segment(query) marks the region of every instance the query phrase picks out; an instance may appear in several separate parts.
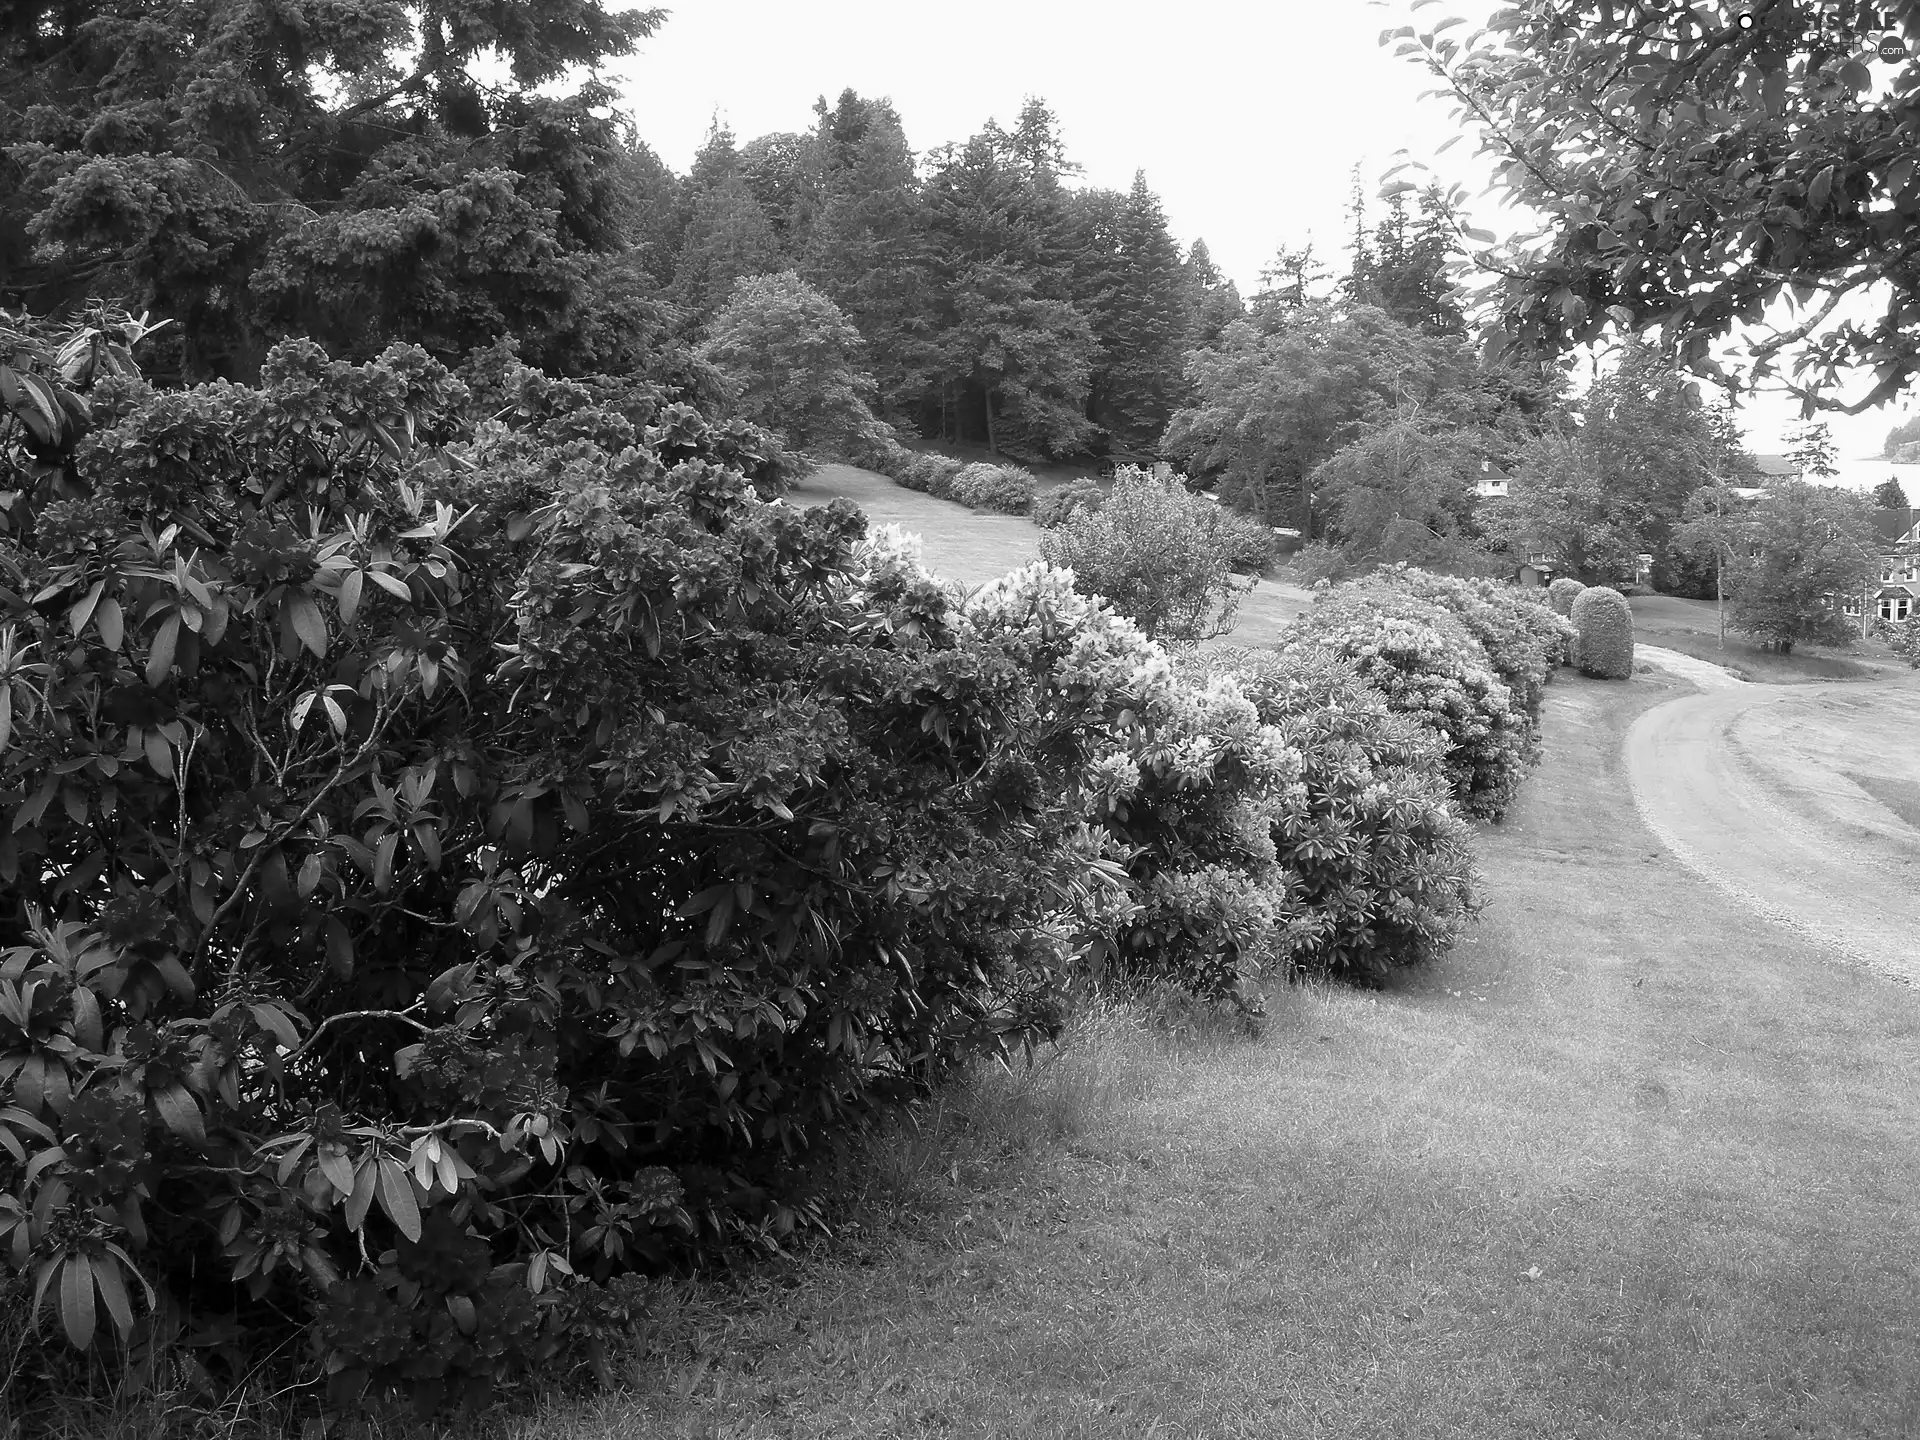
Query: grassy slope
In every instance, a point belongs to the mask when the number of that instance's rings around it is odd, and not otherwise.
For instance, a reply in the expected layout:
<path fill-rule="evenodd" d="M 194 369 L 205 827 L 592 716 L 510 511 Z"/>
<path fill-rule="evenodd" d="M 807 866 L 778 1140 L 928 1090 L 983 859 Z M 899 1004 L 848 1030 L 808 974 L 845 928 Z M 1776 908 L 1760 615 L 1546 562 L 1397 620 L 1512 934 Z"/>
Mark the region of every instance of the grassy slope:
<path fill-rule="evenodd" d="M 923 536 L 925 561 L 932 572 L 971 585 L 978 585 L 1039 558 L 1039 530 L 1026 518 L 976 513 L 961 505 L 907 490 L 872 472 L 838 464 L 823 466 L 796 489 L 790 499 L 801 506 L 826 503 L 837 496 L 856 502 L 874 525 L 898 524 Z M 1240 604 L 1233 639 L 1238 644 L 1259 647 L 1311 602 L 1307 592 L 1283 583 L 1263 580 Z"/>
<path fill-rule="evenodd" d="M 1851 652 L 1820 646 L 1799 646 L 1788 656 L 1761 649 L 1748 638 L 1730 630 L 1722 649 L 1716 603 L 1655 594 L 1631 597 L 1636 642 L 1672 649 L 1723 666 L 1746 680 L 1767 683 L 1792 683 L 1829 680 L 1869 679 L 1903 664 L 1892 659 L 1884 644 L 1867 641 Z"/>
<path fill-rule="evenodd" d="M 1489 909 L 1461 952 L 1395 993 L 1283 992 L 1261 1041 L 1207 1035 L 1172 1046 L 1107 1013 L 1040 1075 L 955 1093 L 921 1136 L 881 1145 L 863 1163 L 868 1221 L 793 1276 L 696 1291 L 635 1370 L 639 1392 L 549 1413 L 514 1434 L 584 1440 L 627 1435 L 1496 1437 L 1891 1436 L 1920 1433 L 1920 1215 L 1916 1215 L 1920 995 L 1837 967 L 1673 869 L 1637 822 L 1618 767 L 1619 737 L 1635 713 L 1679 690 L 1659 676 L 1624 685 L 1565 680 L 1549 698 L 1547 759 L 1506 825 L 1482 834 Z"/>

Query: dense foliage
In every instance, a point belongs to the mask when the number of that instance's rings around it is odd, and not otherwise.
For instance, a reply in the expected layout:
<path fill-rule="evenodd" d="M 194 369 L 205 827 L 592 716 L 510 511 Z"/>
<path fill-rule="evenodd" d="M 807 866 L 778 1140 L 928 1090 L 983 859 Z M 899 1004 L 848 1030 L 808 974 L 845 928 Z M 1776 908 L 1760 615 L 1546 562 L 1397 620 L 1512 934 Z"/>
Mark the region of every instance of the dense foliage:
<path fill-rule="evenodd" d="M 1840 643 L 1848 639 L 1855 628 L 1841 610 L 1841 601 L 1858 597 L 1868 600 L 1882 564 L 1867 502 L 1860 494 L 1796 480 L 1771 485 L 1750 507 L 1701 515 L 1692 531 L 1724 555 L 1728 621 L 1733 626 L 1785 652 L 1801 641 Z"/>
<path fill-rule="evenodd" d="M 1288 659 L 1230 650 L 1204 655 L 1197 669 L 1236 675 L 1260 715 L 1301 758 L 1300 795 L 1273 824 L 1277 861 L 1290 875 L 1298 914 L 1290 928 L 1289 963 L 1302 973 L 1371 982 L 1446 953 L 1474 912 L 1476 874 L 1466 825 L 1454 811 L 1442 769 L 1443 745 L 1433 731 L 1392 708 L 1352 663 L 1309 652 Z"/>
<path fill-rule="evenodd" d="M 400 1385 L 430 1400 L 447 1380 L 507 1375 L 537 1354 L 554 1276 L 604 1277 L 727 1236 L 770 1241 L 801 1219 L 776 1186 L 782 1156 L 845 1124 L 869 1098 L 967 1051 L 1047 1031 L 1093 886 L 1125 883 L 1070 799 L 1109 694 L 1082 684 L 1071 715 L 920 572 L 861 541 L 862 520 L 844 504 L 803 513 L 755 498 L 779 487 L 784 459 L 757 430 L 722 427 L 632 382 L 562 383 L 493 356 L 460 380 L 405 346 L 356 367 L 300 342 L 275 349 L 258 388 L 217 384 L 169 393 L 117 378 L 94 389 L 95 430 L 61 471 L 14 451 L 1 645 L 4 918 L 0 1223 L 76 1344 L 90 1339 L 99 1305 L 122 1332 L 140 1322 L 122 1299 L 151 1285 L 196 1312 L 311 1321 L 339 1388 Z"/>
<path fill-rule="evenodd" d="M 875 386 L 862 367 L 864 345 L 858 333 L 833 302 L 791 272 L 739 279 L 726 303 L 711 323 L 697 356 L 714 366 L 727 383 L 732 411 L 749 422 L 778 434 L 795 449 L 836 457 L 846 454 L 876 423 L 867 405 Z"/>
<path fill-rule="evenodd" d="M 1812 309 L 1787 327 L 1749 340 L 1754 381 L 1798 349 L 1791 386 L 1809 404 L 1865 409 L 1899 393 L 1920 366 L 1920 340 L 1909 320 L 1920 269 L 1910 243 L 1911 218 L 1920 201 L 1920 169 L 1912 164 L 1910 118 L 1917 71 L 1900 60 L 1883 66 L 1870 58 L 1890 22 L 1910 46 L 1920 35 L 1910 8 L 1781 0 L 1762 5 L 1523 1 L 1504 7 L 1465 41 L 1444 34 L 1446 22 L 1389 33 L 1455 93 L 1460 119 L 1478 130 L 1499 178 L 1521 208 L 1544 217 L 1545 233 L 1498 246 L 1482 268 L 1499 331 L 1527 349 L 1556 352 L 1620 329 L 1654 332 L 1687 363 L 1712 373 L 1715 342 L 1791 301 Z M 1856 373 L 1873 380 L 1850 404 L 1840 396 Z"/>
<path fill-rule="evenodd" d="M 179 320 L 150 356 L 163 373 L 251 380 L 274 339 L 311 334 L 336 353 L 369 360 L 394 339 L 418 343 L 444 360 L 511 333 L 531 360 L 572 373 L 663 363 L 662 319 L 624 235 L 638 196 L 627 182 L 623 136 L 605 110 L 614 93 L 597 80 L 563 90 L 570 76 L 630 53 L 663 19 L 660 10 L 614 10 L 593 0 L 460 0 L 436 5 L 317 0 L 215 6 L 30 1 L 0 23 L 0 282 L 41 314 L 105 293 Z"/>
<path fill-rule="evenodd" d="M 1556 613 L 1562 616 L 1569 616 L 1573 600 L 1586 587 L 1581 581 L 1569 576 L 1555 578 L 1547 588 L 1551 606 Z"/>
<path fill-rule="evenodd" d="M 1583 674 L 1601 679 L 1630 679 L 1633 673 L 1634 651 L 1633 625 L 1630 607 L 1620 592 L 1607 587 L 1586 587 L 1574 598 L 1569 614 L 1576 634 L 1573 646 L 1574 663 Z"/>
<path fill-rule="evenodd" d="M 1053 487 L 1037 494 L 1030 512 L 1034 523 L 1044 529 L 1063 524 L 1077 507 L 1095 513 L 1104 501 L 1105 494 L 1097 482 L 1083 477 L 1064 485 Z"/>
<path fill-rule="evenodd" d="M 952 477 L 948 493 L 950 498 L 973 509 L 1011 515 L 1026 515 L 1033 509 L 1037 482 L 1031 472 L 1019 466 L 978 463 L 967 466 Z"/>
<path fill-rule="evenodd" d="M 1456 801 L 1467 815 L 1498 820 L 1538 754 L 1534 727 L 1506 684 L 1498 678 L 1484 649 L 1457 617 L 1440 606 L 1396 587 L 1361 583 L 1343 585 L 1325 593 L 1283 633 L 1279 649 L 1283 658 L 1296 659 L 1317 650 L 1353 663 L 1361 675 L 1384 694 L 1390 707 L 1430 729 L 1444 745 L 1444 766 Z"/>
<path fill-rule="evenodd" d="M 1041 553 L 1051 565 L 1072 571 L 1082 593 L 1102 597 L 1141 626 L 1149 636 L 1174 644 L 1189 644 L 1226 631 L 1245 586 L 1234 578 L 1227 555 L 1215 541 L 1214 503 L 1192 494 L 1166 466 L 1151 472 L 1125 466 L 1116 472 L 1107 500 L 1096 512 L 1077 508 L 1061 525 L 1042 532 Z"/>
<path fill-rule="evenodd" d="M 1495 674 L 1508 686 L 1513 698 L 1530 723 L 1537 725 L 1546 685 L 1550 682 L 1573 628 L 1530 592 L 1486 579 L 1465 579 L 1397 566 L 1380 573 L 1372 583 L 1393 585 L 1447 609 L 1482 647 Z"/>

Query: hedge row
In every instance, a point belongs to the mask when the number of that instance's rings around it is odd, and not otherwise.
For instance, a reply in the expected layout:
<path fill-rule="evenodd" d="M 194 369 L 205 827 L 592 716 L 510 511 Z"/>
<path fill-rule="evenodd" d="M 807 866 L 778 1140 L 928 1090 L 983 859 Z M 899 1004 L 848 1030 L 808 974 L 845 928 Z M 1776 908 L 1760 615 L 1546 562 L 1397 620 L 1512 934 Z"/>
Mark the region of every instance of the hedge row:
<path fill-rule="evenodd" d="M 1106 973 L 1150 975 L 1257 1008 L 1257 979 L 1274 964 L 1366 977 L 1443 950 L 1472 906 L 1464 835 L 1433 775 L 1443 761 L 1473 802 L 1497 795 L 1521 725 L 1492 719 L 1505 688 L 1465 624 L 1406 590 L 1337 596 L 1279 659 L 1182 676 L 1163 649 L 1062 571 L 1037 564 L 960 600 L 844 502 L 803 512 L 775 503 L 793 462 L 752 426 L 714 426 L 674 394 L 628 377 L 559 381 L 489 351 L 456 375 L 406 346 L 351 366 L 298 341 L 272 351 L 259 384 L 156 391 L 129 375 L 100 380 L 69 426 L 0 432 L 0 883 L 0 1311 L 20 1405 L 74 1371 L 25 1329 L 39 1315 L 109 1372 L 173 1325 L 222 1316 L 264 1354 L 304 1333 L 334 1402 L 396 1389 L 427 1405 L 553 1367 L 620 1308 L 620 1277 L 741 1245 L 767 1247 L 820 1217 L 794 1194 L 795 1158 L 976 1051 L 1027 1046 L 1057 1030 L 1074 985 Z M 1519 658 L 1521 624 L 1483 622 Z"/>

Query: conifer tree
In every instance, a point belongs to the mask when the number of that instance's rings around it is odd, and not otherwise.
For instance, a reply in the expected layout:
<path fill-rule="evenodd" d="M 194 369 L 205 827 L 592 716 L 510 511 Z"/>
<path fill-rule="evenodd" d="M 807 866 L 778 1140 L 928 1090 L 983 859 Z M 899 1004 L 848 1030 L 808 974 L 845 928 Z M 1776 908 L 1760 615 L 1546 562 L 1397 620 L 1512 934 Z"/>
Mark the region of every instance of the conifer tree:
<path fill-rule="evenodd" d="M 1187 291 L 1186 312 L 1189 324 L 1182 349 L 1217 348 L 1222 333 L 1229 324 L 1244 318 L 1246 307 L 1233 281 L 1222 274 L 1212 260 L 1204 239 L 1196 239 L 1183 265 L 1183 273 Z"/>
<path fill-rule="evenodd" d="M 0 297 L 45 313 L 102 293 L 180 321 L 146 351 L 150 373 L 251 377 L 273 339 L 308 332 L 342 355 L 370 354 L 399 337 L 448 355 L 514 332 L 528 357 L 565 364 L 542 350 L 625 281 L 608 283 L 604 266 L 629 262 L 620 230 L 620 129 L 606 114 L 614 92 L 594 81 L 568 94 L 543 93 L 574 70 L 626 55 L 664 19 L 661 10 L 615 10 L 597 0 L 501 0 L 483 7 L 336 0 L 214 6 L 24 0 L 0 24 L 0 191 Z"/>
<path fill-rule="evenodd" d="M 1118 239 L 1119 286 L 1102 341 L 1105 352 L 1105 406 L 1094 418 L 1129 445 L 1154 445 L 1183 394 L 1182 340 L 1189 327 L 1179 249 L 1169 233 L 1159 199 L 1148 187 L 1143 173 L 1138 172 L 1120 213 Z"/>
<path fill-rule="evenodd" d="M 823 98 L 815 106 L 814 156 L 819 169 L 820 212 L 805 243 L 800 271 L 842 309 L 864 336 L 881 413 L 916 420 L 933 379 L 934 291 L 927 212 L 899 116 L 885 100 L 865 101 L 849 88 L 831 111 Z"/>
<path fill-rule="evenodd" d="M 741 158 L 730 129 L 716 119 L 683 187 L 686 213 L 684 236 L 674 272 L 672 294 L 704 320 L 716 313 L 727 301 L 738 279 L 782 269 L 782 257 L 776 233 L 744 176 Z"/>

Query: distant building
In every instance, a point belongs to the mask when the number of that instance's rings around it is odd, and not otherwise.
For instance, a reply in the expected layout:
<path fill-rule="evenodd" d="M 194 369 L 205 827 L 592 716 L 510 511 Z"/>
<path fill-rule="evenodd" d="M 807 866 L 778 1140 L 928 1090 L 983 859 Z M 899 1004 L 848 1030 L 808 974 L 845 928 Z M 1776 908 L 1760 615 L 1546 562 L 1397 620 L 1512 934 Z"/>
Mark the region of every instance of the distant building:
<path fill-rule="evenodd" d="M 1506 470 L 1495 468 L 1490 460 L 1483 460 L 1481 476 L 1475 480 L 1475 494 L 1477 498 L 1498 498 L 1508 496 L 1510 477 Z"/>
<path fill-rule="evenodd" d="M 1906 508 L 1876 508 L 1872 516 L 1881 563 L 1877 588 L 1870 584 L 1866 595 L 1844 598 L 1840 607 L 1848 616 L 1860 618 L 1867 599 L 1872 596 L 1877 618 L 1895 624 L 1905 624 L 1920 607 L 1920 509 Z"/>

